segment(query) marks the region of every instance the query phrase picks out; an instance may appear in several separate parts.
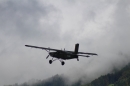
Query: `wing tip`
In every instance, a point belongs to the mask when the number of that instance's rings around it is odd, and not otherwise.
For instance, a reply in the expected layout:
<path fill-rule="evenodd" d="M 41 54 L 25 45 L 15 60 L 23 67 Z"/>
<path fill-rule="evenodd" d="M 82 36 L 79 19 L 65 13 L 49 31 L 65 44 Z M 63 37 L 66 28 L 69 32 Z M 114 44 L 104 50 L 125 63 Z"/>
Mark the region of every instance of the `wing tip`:
<path fill-rule="evenodd" d="M 98 54 L 94 54 L 97 56 L 98 56 Z"/>
<path fill-rule="evenodd" d="M 24 45 L 27 47 L 29 47 L 29 45 Z"/>

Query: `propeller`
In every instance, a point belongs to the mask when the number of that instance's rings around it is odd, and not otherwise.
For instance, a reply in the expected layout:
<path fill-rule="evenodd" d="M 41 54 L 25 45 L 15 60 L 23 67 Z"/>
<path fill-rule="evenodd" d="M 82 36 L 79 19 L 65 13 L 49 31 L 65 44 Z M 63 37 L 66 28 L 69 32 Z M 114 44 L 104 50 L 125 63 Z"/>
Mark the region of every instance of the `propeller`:
<path fill-rule="evenodd" d="M 49 55 L 45 58 L 47 59 L 49 56 Z"/>
<path fill-rule="evenodd" d="M 49 53 L 50 52 L 50 47 L 48 47 L 49 50 L 45 50 Z M 45 58 L 47 59 L 49 56 L 49 55 Z"/>

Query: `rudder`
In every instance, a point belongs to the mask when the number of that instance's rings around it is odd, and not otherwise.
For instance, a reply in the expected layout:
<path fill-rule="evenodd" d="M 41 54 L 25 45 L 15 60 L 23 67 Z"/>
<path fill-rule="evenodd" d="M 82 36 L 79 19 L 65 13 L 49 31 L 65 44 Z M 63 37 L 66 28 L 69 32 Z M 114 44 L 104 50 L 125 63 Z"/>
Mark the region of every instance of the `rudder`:
<path fill-rule="evenodd" d="M 76 45 L 75 43 L 75 50 L 74 51 L 76 55 L 78 52 L 79 46 L 78 42 Z"/>

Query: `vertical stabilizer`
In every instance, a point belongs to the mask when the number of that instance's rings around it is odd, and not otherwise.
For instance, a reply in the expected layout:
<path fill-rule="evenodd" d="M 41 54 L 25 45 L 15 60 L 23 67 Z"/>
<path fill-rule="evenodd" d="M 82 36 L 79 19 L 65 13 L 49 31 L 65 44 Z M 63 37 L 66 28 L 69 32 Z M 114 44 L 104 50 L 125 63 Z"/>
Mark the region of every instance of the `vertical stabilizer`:
<path fill-rule="evenodd" d="M 76 55 L 78 52 L 79 46 L 78 42 L 76 45 L 75 43 L 75 50 L 74 51 Z"/>

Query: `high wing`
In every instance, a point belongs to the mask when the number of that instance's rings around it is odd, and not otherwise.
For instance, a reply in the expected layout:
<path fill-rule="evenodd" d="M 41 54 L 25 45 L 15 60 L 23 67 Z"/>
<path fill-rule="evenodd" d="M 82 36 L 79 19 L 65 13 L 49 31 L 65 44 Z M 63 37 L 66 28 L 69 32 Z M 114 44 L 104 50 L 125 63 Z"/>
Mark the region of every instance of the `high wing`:
<path fill-rule="evenodd" d="M 24 45 L 27 47 L 35 48 L 47 50 L 57 51 L 61 51 L 61 50 L 49 48 L 41 47 L 29 45 Z"/>
<path fill-rule="evenodd" d="M 58 51 L 63 51 L 61 50 L 55 49 L 42 47 L 35 46 L 29 45 L 24 45 L 27 47 L 35 48 L 47 50 Z M 88 57 L 88 55 L 98 55 L 95 53 L 91 53 L 81 52 L 77 52 L 78 56 Z M 71 55 L 73 53 L 74 55 L 74 51 L 66 51 L 64 52 L 69 52 Z M 83 55 L 85 54 L 87 54 L 87 56 Z M 81 53 L 82 55 L 80 55 Z"/>

